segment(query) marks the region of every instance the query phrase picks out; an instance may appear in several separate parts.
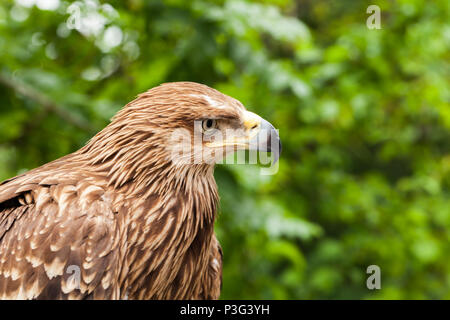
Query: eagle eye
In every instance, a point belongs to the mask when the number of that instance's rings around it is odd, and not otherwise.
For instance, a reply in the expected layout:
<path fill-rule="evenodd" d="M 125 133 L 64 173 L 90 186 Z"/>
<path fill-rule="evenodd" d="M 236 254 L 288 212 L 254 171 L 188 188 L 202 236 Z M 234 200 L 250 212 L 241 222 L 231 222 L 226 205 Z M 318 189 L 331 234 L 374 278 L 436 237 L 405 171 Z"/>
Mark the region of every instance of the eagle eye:
<path fill-rule="evenodd" d="M 217 121 L 214 119 L 207 119 L 202 121 L 202 127 L 203 131 L 208 131 L 217 127 Z"/>

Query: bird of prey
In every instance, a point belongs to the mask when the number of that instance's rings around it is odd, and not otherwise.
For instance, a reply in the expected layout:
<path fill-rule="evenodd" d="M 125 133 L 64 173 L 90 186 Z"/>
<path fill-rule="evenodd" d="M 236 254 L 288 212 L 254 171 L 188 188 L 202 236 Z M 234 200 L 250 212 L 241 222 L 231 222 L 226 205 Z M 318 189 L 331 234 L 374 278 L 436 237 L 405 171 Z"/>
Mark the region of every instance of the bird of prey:
<path fill-rule="evenodd" d="M 214 164 L 228 153 L 243 149 L 270 151 L 277 157 L 280 151 L 278 133 L 271 124 L 257 115 L 246 110 L 240 102 L 207 86 L 190 82 L 175 82 L 160 85 L 141 94 L 116 114 L 108 125 L 79 150 L 0 184 L 0 299 L 218 299 L 221 291 L 222 251 L 214 232 L 214 225 L 218 203 L 218 190 L 213 176 Z"/>

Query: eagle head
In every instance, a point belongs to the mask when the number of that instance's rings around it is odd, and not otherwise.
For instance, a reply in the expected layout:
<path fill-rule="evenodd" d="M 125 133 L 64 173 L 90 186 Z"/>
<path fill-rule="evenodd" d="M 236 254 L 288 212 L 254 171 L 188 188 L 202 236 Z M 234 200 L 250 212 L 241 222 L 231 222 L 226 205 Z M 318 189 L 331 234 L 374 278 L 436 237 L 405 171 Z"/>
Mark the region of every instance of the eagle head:
<path fill-rule="evenodd" d="M 112 127 L 119 127 L 126 132 L 126 127 L 136 137 L 140 136 L 138 132 L 149 134 L 147 141 L 164 148 L 159 148 L 160 157 L 164 154 L 165 161 L 177 165 L 194 165 L 203 164 L 212 165 L 221 160 L 227 155 L 238 150 L 263 151 L 272 153 L 273 163 L 278 160 L 281 150 L 281 144 L 279 136 L 273 125 L 256 114 L 247 110 L 241 102 L 216 90 L 205 85 L 191 82 L 176 82 L 163 84 L 139 95 L 135 100 L 131 102 L 113 118 Z"/>
<path fill-rule="evenodd" d="M 117 187 L 141 179 L 146 181 L 136 185 L 147 185 L 156 179 L 165 176 L 171 178 L 166 180 L 177 181 L 177 177 L 183 177 L 194 172 L 207 173 L 211 177 L 214 164 L 223 160 L 229 154 L 239 150 L 248 150 L 252 152 L 271 152 L 272 159 L 267 159 L 273 163 L 278 160 L 281 150 L 280 138 L 274 126 L 256 114 L 247 110 L 239 101 L 205 85 L 191 82 L 174 82 L 160 85 L 141 94 L 116 114 L 109 125 L 95 136 L 80 152 L 89 158 L 90 165 L 96 165 L 99 172 L 106 168 L 111 184 Z"/>

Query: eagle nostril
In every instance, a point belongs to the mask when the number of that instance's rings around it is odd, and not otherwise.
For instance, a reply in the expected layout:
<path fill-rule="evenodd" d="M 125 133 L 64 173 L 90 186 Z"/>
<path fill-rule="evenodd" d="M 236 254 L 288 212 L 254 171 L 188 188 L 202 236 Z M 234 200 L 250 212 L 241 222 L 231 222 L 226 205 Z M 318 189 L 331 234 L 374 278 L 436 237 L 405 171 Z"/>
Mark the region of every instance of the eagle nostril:
<path fill-rule="evenodd" d="M 258 124 L 254 124 L 251 128 L 251 130 L 256 129 L 259 125 Z"/>

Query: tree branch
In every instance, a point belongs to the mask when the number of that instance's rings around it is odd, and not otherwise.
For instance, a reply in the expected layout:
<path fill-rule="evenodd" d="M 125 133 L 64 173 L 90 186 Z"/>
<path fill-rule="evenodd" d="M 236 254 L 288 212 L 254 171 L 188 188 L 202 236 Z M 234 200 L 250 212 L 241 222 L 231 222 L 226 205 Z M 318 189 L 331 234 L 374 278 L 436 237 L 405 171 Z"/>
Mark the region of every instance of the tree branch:
<path fill-rule="evenodd" d="M 72 124 L 72 125 L 90 133 L 95 133 L 97 130 L 87 121 L 79 116 L 72 113 L 65 108 L 58 105 L 44 94 L 20 80 L 3 72 L 0 75 L 0 83 L 10 88 L 19 94 L 35 102 L 43 107 L 44 111 L 53 113 L 62 119 L 66 122 Z"/>

